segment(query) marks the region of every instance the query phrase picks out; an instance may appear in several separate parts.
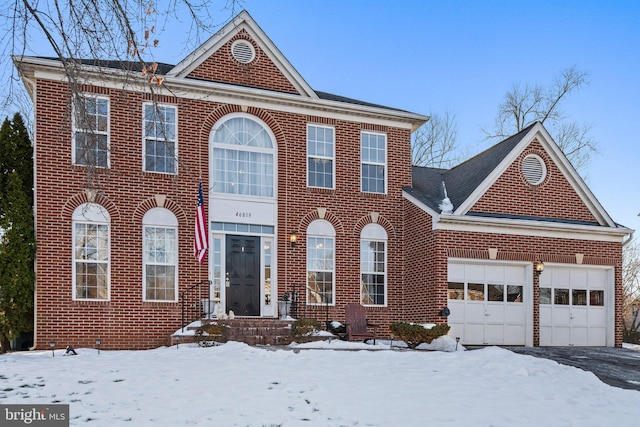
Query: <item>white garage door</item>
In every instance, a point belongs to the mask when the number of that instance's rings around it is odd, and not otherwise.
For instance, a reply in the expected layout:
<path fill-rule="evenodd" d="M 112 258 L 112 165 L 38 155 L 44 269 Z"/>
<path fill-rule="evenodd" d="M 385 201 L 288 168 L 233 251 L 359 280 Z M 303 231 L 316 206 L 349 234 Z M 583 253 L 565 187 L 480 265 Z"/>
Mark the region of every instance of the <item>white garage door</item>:
<path fill-rule="evenodd" d="M 546 266 L 540 277 L 540 346 L 547 346 L 613 346 L 613 333 L 607 329 L 608 308 L 611 304 L 613 284 L 613 269 L 578 267 Z"/>
<path fill-rule="evenodd" d="M 451 312 L 448 322 L 451 327 L 450 336 L 460 337 L 461 343 L 468 345 L 525 345 L 527 340 L 527 311 L 530 306 L 531 285 L 527 285 L 527 266 L 520 264 L 456 262 L 450 260 L 448 268 L 448 306 Z"/>

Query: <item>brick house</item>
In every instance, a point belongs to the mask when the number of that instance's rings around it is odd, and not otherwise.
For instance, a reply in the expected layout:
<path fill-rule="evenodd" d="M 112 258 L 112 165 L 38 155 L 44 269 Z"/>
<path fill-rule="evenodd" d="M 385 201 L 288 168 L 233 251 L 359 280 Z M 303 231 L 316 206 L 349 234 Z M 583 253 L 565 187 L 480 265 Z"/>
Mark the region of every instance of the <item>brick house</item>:
<path fill-rule="evenodd" d="M 73 102 L 60 61 L 36 56 L 13 59 L 35 104 L 35 211 L 37 238 L 36 347 L 45 349 L 48 341 L 91 347 L 99 337 L 103 348 L 147 348 L 167 344 L 167 337 L 181 325 L 181 300 L 186 294 L 215 299 L 224 312 L 259 319 L 278 318 L 277 302 L 285 293 L 297 295 L 297 316 L 342 320 L 346 303 L 357 301 L 366 307 L 368 318 L 383 326 L 395 321 L 441 322 L 448 321 L 463 343 L 542 345 L 620 345 L 619 299 L 622 239 L 631 231 L 612 221 L 539 123 L 534 125 L 451 170 L 411 167 L 411 133 L 429 117 L 313 90 L 245 11 L 177 65 L 157 64 L 162 83 L 150 83 L 136 64 L 86 61 L 83 68 L 82 97 Z M 195 204 L 199 183 L 203 183 L 209 247 L 202 264 L 193 255 Z M 544 261 L 544 273 L 534 274 L 534 261 Z"/>

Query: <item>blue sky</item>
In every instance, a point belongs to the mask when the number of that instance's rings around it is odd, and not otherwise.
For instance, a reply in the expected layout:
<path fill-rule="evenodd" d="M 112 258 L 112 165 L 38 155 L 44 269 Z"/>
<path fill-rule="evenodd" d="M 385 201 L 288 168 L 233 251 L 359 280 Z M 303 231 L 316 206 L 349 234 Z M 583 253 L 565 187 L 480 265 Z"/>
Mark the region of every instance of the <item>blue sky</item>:
<path fill-rule="evenodd" d="M 561 70 L 574 65 L 589 74 L 589 84 L 567 98 L 563 109 L 572 120 L 593 124 L 592 135 L 600 145 L 585 173 L 589 187 L 614 220 L 628 227 L 640 230 L 640 139 L 635 129 L 640 113 L 640 1 L 425 1 L 245 0 L 242 5 L 309 84 L 315 89 L 424 114 L 449 112 L 455 115 L 458 128 L 458 143 L 467 154 L 474 154 L 488 147 L 481 131 L 481 126 L 490 126 L 505 92 L 516 82 L 548 85 Z M 183 48 L 188 38 L 183 26 L 169 27 L 159 35 L 160 44 L 155 53 L 155 60 L 176 64 L 190 51 Z M 51 55 L 50 49 L 42 44 L 43 52 L 33 46 L 33 55 Z M 228 12 L 222 11 L 212 19 L 227 20 Z"/>
<path fill-rule="evenodd" d="M 481 126 L 490 126 L 505 92 L 516 82 L 548 85 L 562 69 L 575 65 L 589 74 L 589 85 L 568 97 L 563 109 L 572 120 L 593 124 L 592 135 L 599 143 L 599 153 L 595 154 L 585 173 L 589 187 L 614 220 L 628 227 L 640 230 L 640 139 L 635 127 L 640 115 L 640 1 L 365 1 L 280 1 L 246 0 L 244 7 L 312 87 L 316 89 L 425 114 L 448 111 L 456 115 L 458 143 L 472 155 L 489 146 L 481 131 Z"/>

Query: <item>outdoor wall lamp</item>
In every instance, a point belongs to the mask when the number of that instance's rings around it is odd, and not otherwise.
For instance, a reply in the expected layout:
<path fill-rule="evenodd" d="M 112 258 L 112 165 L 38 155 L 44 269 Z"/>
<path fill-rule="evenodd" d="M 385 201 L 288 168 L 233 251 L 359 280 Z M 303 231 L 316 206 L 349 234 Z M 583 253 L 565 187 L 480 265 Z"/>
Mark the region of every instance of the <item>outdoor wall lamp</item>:
<path fill-rule="evenodd" d="M 543 272 L 544 268 L 544 264 L 541 260 L 537 260 L 534 264 L 535 271 L 538 276 Z"/>
<path fill-rule="evenodd" d="M 290 232 L 289 239 L 290 245 L 291 247 L 295 247 L 297 245 L 298 239 L 298 234 L 294 232 L 292 232 L 291 234 Z"/>
<path fill-rule="evenodd" d="M 55 357 L 54 349 L 55 349 L 56 342 L 54 341 L 49 341 L 49 345 L 52 351 L 52 357 Z"/>

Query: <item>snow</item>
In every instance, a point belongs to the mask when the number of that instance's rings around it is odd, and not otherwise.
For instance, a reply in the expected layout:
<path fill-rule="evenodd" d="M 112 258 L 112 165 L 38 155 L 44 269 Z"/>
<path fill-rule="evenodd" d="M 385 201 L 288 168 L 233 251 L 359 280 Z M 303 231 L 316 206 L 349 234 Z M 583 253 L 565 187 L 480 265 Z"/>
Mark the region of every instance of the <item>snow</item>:
<path fill-rule="evenodd" d="M 0 357 L 0 404 L 31 404 L 70 403 L 71 426 L 297 426 L 567 426 L 636 426 L 640 417 L 640 392 L 607 386 L 591 373 L 544 359 L 521 355 L 494 346 L 467 352 L 450 337 L 442 337 L 429 345 L 445 351 L 409 350 L 396 347 L 397 342 L 377 341 L 376 345 L 335 340 L 293 345 L 281 348 L 258 348 L 235 342 L 205 349 L 190 343 L 144 351 L 97 351 L 93 349 L 76 349 L 78 356 L 63 356 L 64 350 L 30 352 L 11 353 Z"/>

